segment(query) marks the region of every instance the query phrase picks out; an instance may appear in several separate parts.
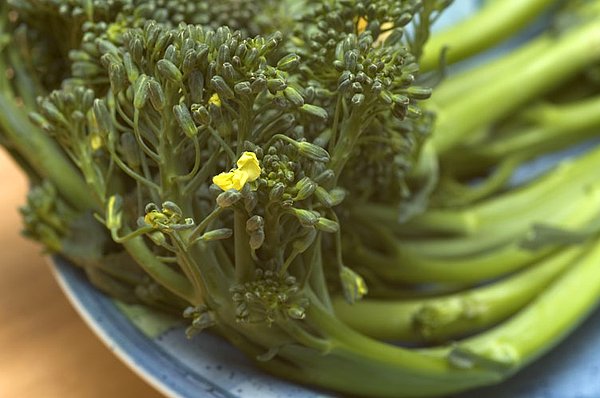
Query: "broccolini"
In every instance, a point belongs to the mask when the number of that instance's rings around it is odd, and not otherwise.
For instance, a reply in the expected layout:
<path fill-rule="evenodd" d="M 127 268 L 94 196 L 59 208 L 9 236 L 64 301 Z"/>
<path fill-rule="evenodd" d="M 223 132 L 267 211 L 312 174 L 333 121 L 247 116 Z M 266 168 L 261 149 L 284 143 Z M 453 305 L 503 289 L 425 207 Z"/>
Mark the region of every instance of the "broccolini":
<path fill-rule="evenodd" d="M 559 342 L 596 305 L 600 279 L 596 268 L 599 192 L 594 170 L 600 163 L 598 148 L 563 163 L 539 177 L 514 187 L 509 179 L 525 161 L 594 136 L 599 125 L 597 68 L 600 54 L 600 1 L 577 1 L 567 5 L 547 0 L 489 2 L 475 15 L 444 32 L 432 33 L 431 27 L 450 4 L 449 0 L 286 0 L 282 1 L 208 0 L 10 0 L 0 6 L 0 141 L 27 173 L 33 185 L 23 212 L 26 234 L 82 268 L 96 287 L 116 298 L 185 316 L 188 337 L 208 329 L 222 335 L 266 370 L 281 377 L 350 394 L 397 397 L 438 396 L 501 382 Z M 545 12 L 543 32 L 514 52 L 459 73 L 448 73 L 454 63 L 484 51 L 536 21 Z"/>

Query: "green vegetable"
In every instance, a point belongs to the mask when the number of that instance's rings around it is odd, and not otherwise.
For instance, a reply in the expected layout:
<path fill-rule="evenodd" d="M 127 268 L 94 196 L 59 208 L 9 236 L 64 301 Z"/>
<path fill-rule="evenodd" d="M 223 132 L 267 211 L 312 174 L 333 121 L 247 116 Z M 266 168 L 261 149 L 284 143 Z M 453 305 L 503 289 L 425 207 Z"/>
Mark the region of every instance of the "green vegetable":
<path fill-rule="evenodd" d="M 600 281 L 594 259 L 598 257 L 600 151 L 594 148 L 516 186 L 510 178 L 528 160 L 596 137 L 599 119 L 600 1 L 490 1 L 471 17 L 438 34 L 430 30 L 450 0 L 155 1 L 9 0 L 0 6 L 0 141 L 28 174 L 33 185 L 23 212 L 26 235 L 81 267 L 95 286 L 124 303 L 146 306 L 185 319 L 188 337 L 206 330 L 221 334 L 267 371 L 297 382 L 364 396 L 414 397 L 440 396 L 500 382 L 552 348 L 596 306 Z M 487 62 L 453 66 L 502 42 L 535 23 L 542 32 L 514 51 Z"/>

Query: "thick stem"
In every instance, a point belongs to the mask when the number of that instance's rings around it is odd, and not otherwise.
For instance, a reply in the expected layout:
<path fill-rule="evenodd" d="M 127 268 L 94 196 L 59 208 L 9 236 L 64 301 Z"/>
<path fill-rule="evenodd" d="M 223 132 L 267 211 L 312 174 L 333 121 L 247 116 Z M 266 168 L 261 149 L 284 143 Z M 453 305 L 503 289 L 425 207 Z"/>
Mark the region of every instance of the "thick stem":
<path fill-rule="evenodd" d="M 550 35 L 544 35 L 527 42 L 517 49 L 501 56 L 487 63 L 470 68 L 450 76 L 434 89 L 431 100 L 436 106 L 442 108 L 459 99 L 467 93 L 474 90 L 480 89 L 491 81 L 497 80 L 520 68 L 527 63 L 548 51 L 552 48 L 555 38 Z"/>
<path fill-rule="evenodd" d="M 304 256 L 309 280 L 310 287 L 314 291 L 316 296 L 325 307 L 327 310 L 332 311 L 332 307 L 331 298 L 328 289 L 324 269 L 325 264 L 323 260 L 322 245 L 322 236 L 318 235 L 315 242 Z"/>
<path fill-rule="evenodd" d="M 334 302 L 336 315 L 355 330 L 375 338 L 411 342 L 426 342 L 447 341 L 491 326 L 513 314 L 525 305 L 544 289 L 553 279 L 578 257 L 585 250 L 581 245 L 545 258 L 533 266 L 514 275 L 495 283 L 451 294 L 421 299 L 403 300 L 373 300 L 365 299 L 351 305 L 341 298 L 337 298 Z"/>
<path fill-rule="evenodd" d="M 421 69 L 426 70 L 436 69 L 443 50 L 447 48 L 446 62 L 453 63 L 466 58 L 483 50 L 490 48 L 513 35 L 539 16 L 540 12 L 556 1 L 552 0 L 528 0 L 526 1 L 494 1 L 466 20 L 438 33 L 434 34 L 426 44 L 424 51 L 424 56 L 420 59 Z"/>
<path fill-rule="evenodd" d="M 371 220 L 377 224 L 384 225 L 399 236 L 427 236 L 434 239 L 441 236 L 468 237 L 479 237 L 483 234 L 493 233 L 510 225 L 521 228 L 534 221 L 545 220 L 549 222 L 558 213 L 568 208 L 575 199 L 579 201 L 577 207 L 584 200 L 588 187 L 593 187 L 596 181 L 593 173 L 588 173 L 600 165 L 600 148 L 575 158 L 564 160 L 548 173 L 522 186 L 514 188 L 503 193 L 478 203 L 458 209 L 450 208 L 431 209 L 403 224 L 398 223 L 394 216 L 396 211 L 393 207 L 373 205 L 365 206 L 355 210 L 353 217 L 366 222 Z"/>
<path fill-rule="evenodd" d="M 496 382 L 502 380 L 503 374 L 495 370 L 480 367 L 467 370 L 456 368 L 445 358 L 436 358 L 407 349 L 376 341 L 354 331 L 327 312 L 319 303 L 315 302 L 308 309 L 306 321 L 330 341 L 327 353 L 295 344 L 282 346 L 278 353 L 279 357 L 286 359 L 298 367 L 292 372 L 274 367 L 268 367 L 270 371 L 280 376 L 304 383 L 315 384 L 354 395 L 388 397 L 427 397 L 438 396 Z"/>
<path fill-rule="evenodd" d="M 193 288 L 189 281 L 183 276 L 157 259 L 155 254 L 148 248 L 142 237 L 137 237 L 122 244 L 127 251 L 140 267 L 156 281 L 173 293 L 192 304 L 195 300 L 195 293 Z"/>
<path fill-rule="evenodd" d="M 246 231 L 247 216 L 245 212 L 237 208 L 234 212 L 234 242 L 235 252 L 234 256 L 235 262 L 235 281 L 238 283 L 243 283 L 250 280 L 253 280 L 255 276 L 255 264 L 250 254 L 252 251 L 249 244 L 250 237 Z"/>
<path fill-rule="evenodd" d="M 346 256 L 348 264 L 360 272 L 363 267 L 367 267 L 369 271 L 391 284 L 409 284 L 413 285 L 448 284 L 476 285 L 482 281 L 494 279 L 519 270 L 554 252 L 547 249 L 534 252 L 529 252 L 522 249 L 518 243 L 512 243 L 491 251 L 465 257 L 453 258 L 441 258 L 429 257 L 423 254 L 399 251 L 391 255 L 385 255 L 362 248 L 348 249 Z"/>
<path fill-rule="evenodd" d="M 452 103 L 439 112 L 433 139 L 436 149 L 442 153 L 458 145 L 471 134 L 497 120 L 529 100 L 552 89 L 571 77 L 584 67 L 600 59 L 600 24 L 591 22 L 563 35 L 555 42 L 553 48 L 541 56 L 524 64 L 518 69 L 500 79 L 488 82 L 485 88 L 474 91 Z"/>
<path fill-rule="evenodd" d="M 548 287 L 530 304 L 509 320 L 488 331 L 466 339 L 453 346 L 440 349 L 424 350 L 424 353 L 446 357 L 451 356 L 459 359 L 463 365 L 477 367 L 484 363 L 497 368 L 503 367 L 513 374 L 549 350 L 558 343 L 571 331 L 578 326 L 597 305 L 600 294 L 600 274 L 597 267 L 600 254 L 600 247 L 596 239 L 591 244 L 588 252 L 574 263 L 564 274 Z"/>
<path fill-rule="evenodd" d="M 472 180 L 462 181 L 456 176 L 451 173 L 449 173 L 442 178 L 437 188 L 437 192 L 432 202 L 434 207 L 464 207 L 476 203 L 500 193 L 506 189 L 511 179 L 527 158 L 526 154 L 517 151 L 515 155 L 508 154 L 504 157 L 500 159 L 491 172 L 487 169 L 485 171 L 490 173 L 484 179 L 476 184 L 472 184 Z"/>
<path fill-rule="evenodd" d="M 461 159 L 461 162 L 452 162 L 459 168 L 458 172 L 463 174 L 470 171 L 495 164 L 509 155 L 519 154 L 520 158 L 525 160 L 572 145 L 597 135 L 597 129 L 600 125 L 600 96 L 593 97 L 563 105 L 542 104 L 526 112 L 524 117 L 533 119 L 533 126 L 515 129 L 509 125 L 510 130 L 504 136 L 501 131 L 487 142 L 478 142 L 471 148 L 449 153 L 445 161 Z"/>
<path fill-rule="evenodd" d="M 244 149 L 244 142 L 249 139 L 252 139 L 251 134 L 251 128 L 253 124 L 254 114 L 252 109 L 253 101 L 240 101 L 240 112 L 238 122 L 239 123 L 238 130 L 237 144 L 236 155 L 238 159 Z"/>
<path fill-rule="evenodd" d="M 430 210 L 404 226 L 394 224 L 390 215 L 394 213 L 394 208 L 389 209 L 365 207 L 356 217 L 365 217 L 359 223 L 371 226 L 362 234 L 375 243 L 376 250 L 350 244 L 345 248 L 348 258 L 355 266 L 368 265 L 370 270 L 390 281 L 413 283 L 452 282 L 475 282 L 516 270 L 547 254 L 547 250 L 531 252 L 520 249 L 518 244 L 530 235 L 532 224 L 540 223 L 571 230 L 584 227 L 597 218 L 600 211 L 600 188 L 593 173 L 588 172 L 597 168 L 600 151 L 595 151 L 574 160 L 567 161 L 545 177 L 529 185 L 496 199 L 492 199 L 462 211 L 444 210 Z M 400 241 L 382 225 L 388 228 L 417 229 L 439 237 L 427 239 L 415 239 Z M 454 220 L 469 220 L 463 231 L 455 230 L 459 235 L 443 238 L 444 229 L 436 231 L 436 225 L 452 225 Z"/>
<path fill-rule="evenodd" d="M 346 250 L 348 261 L 356 267 L 365 266 L 390 282 L 417 283 L 476 283 L 480 281 L 498 277 L 517 270 L 535 261 L 552 252 L 553 247 L 531 252 L 520 248 L 520 242 L 526 238 L 532 224 L 524 225 L 525 230 L 523 234 L 515 236 L 508 242 L 488 250 L 471 252 L 472 246 L 476 246 L 477 242 L 464 248 L 454 245 L 447 241 L 447 245 L 441 246 L 434 242 L 428 246 L 414 247 L 414 242 L 393 243 L 392 239 L 384 244 L 393 249 L 390 255 L 363 248 L 349 245 Z M 578 207 L 575 203 L 575 211 L 566 215 L 561 221 L 545 219 L 537 222 L 547 222 L 551 225 L 567 229 L 574 229 L 585 227 L 589 222 L 597 217 L 600 211 L 600 191 L 596 190 L 593 200 L 590 196 L 583 196 Z M 454 251 L 465 249 L 465 254 L 458 256 Z"/>
<path fill-rule="evenodd" d="M 40 176 L 47 178 L 53 183 L 64 198 L 75 208 L 81 210 L 97 209 L 100 205 L 94 199 L 92 192 L 87 186 L 81 175 L 52 139 L 47 136 L 31 123 L 19 108 L 14 104 L 14 100 L 5 93 L 0 93 L 0 123 L 4 133 L 10 141 L 14 148 Z"/>

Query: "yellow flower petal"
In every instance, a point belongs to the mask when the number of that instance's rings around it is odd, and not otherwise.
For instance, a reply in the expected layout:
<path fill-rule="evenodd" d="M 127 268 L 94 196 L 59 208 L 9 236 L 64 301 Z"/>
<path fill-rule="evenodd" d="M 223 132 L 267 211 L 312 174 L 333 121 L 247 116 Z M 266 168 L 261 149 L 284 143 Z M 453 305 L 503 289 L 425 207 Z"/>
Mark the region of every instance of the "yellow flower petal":
<path fill-rule="evenodd" d="M 357 32 L 358 34 L 363 33 L 366 29 L 368 25 L 368 21 L 363 17 L 359 17 L 357 22 L 356 25 Z"/>
<path fill-rule="evenodd" d="M 213 177 L 213 183 L 223 190 L 235 189 L 241 191 L 246 183 L 254 181 L 260 176 L 261 170 L 256 154 L 252 152 L 244 152 L 237 161 L 238 168 L 228 172 L 224 172 L 218 175 Z"/>
<path fill-rule="evenodd" d="M 96 151 L 100 149 L 103 145 L 103 140 L 101 136 L 99 134 L 93 133 L 94 134 L 90 135 L 90 144 L 93 151 Z"/>
<path fill-rule="evenodd" d="M 247 181 L 250 182 L 255 181 L 260 176 L 261 170 L 258 160 L 254 152 L 244 152 L 241 156 L 237 162 L 238 170 L 243 172 L 247 174 Z"/>
<path fill-rule="evenodd" d="M 361 277 L 359 277 L 356 282 L 357 284 L 357 291 L 359 295 L 361 297 L 367 294 L 368 292 L 368 288 L 363 278 Z"/>
<path fill-rule="evenodd" d="M 232 178 L 233 188 L 239 191 L 241 191 L 244 186 L 248 180 L 248 174 L 245 172 L 239 169 L 235 170 L 233 170 L 233 174 Z"/>
<path fill-rule="evenodd" d="M 385 31 L 379 35 L 373 44 L 373 46 L 377 46 L 383 43 L 390 35 L 393 31 L 394 26 L 393 22 L 386 22 L 381 25 L 381 31 Z"/>
<path fill-rule="evenodd" d="M 230 172 L 225 172 L 221 173 L 218 175 L 213 177 L 213 183 L 223 190 L 224 191 L 234 188 L 233 178 L 234 174 L 231 170 Z"/>
<path fill-rule="evenodd" d="M 218 94 L 216 93 L 215 93 L 209 98 L 208 103 L 211 104 L 215 105 L 217 107 L 221 107 L 222 103 L 220 98 Z"/>

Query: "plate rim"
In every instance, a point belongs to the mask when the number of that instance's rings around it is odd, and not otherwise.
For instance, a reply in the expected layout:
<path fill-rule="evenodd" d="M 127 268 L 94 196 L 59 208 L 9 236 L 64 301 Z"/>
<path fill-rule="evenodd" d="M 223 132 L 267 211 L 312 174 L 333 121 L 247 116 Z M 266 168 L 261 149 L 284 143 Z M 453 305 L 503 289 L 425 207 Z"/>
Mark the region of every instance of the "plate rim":
<path fill-rule="evenodd" d="M 207 397 L 220 398 L 238 398 L 227 390 L 198 374 L 163 350 L 153 339 L 145 335 L 133 325 L 126 315 L 119 311 L 113 300 L 100 292 L 87 286 L 81 285 L 82 289 L 77 289 L 80 283 L 89 284 L 82 270 L 73 266 L 70 261 L 59 255 L 51 255 L 44 258 L 63 293 L 72 306 L 88 327 L 113 354 L 132 371 L 148 384 L 167 398 L 188 398 L 184 393 L 187 385 L 199 388 Z M 102 312 L 102 316 L 94 317 L 92 308 L 84 303 L 86 296 L 91 298 L 98 304 L 111 308 L 110 312 Z M 151 368 L 154 361 L 145 362 L 144 359 L 155 359 L 162 356 L 165 360 L 156 366 L 166 366 L 162 372 Z M 169 380 L 168 371 L 179 376 L 185 377 L 185 383 L 181 384 L 178 380 Z M 151 348 L 151 352 L 145 350 L 136 344 L 141 342 Z M 116 326 L 124 326 L 126 330 L 122 330 Z M 118 335 L 111 335 L 111 331 L 116 331 Z M 111 319 L 102 320 L 109 314 Z M 126 349 L 127 342 L 133 343 Z M 121 341 L 119 337 L 126 339 Z"/>

